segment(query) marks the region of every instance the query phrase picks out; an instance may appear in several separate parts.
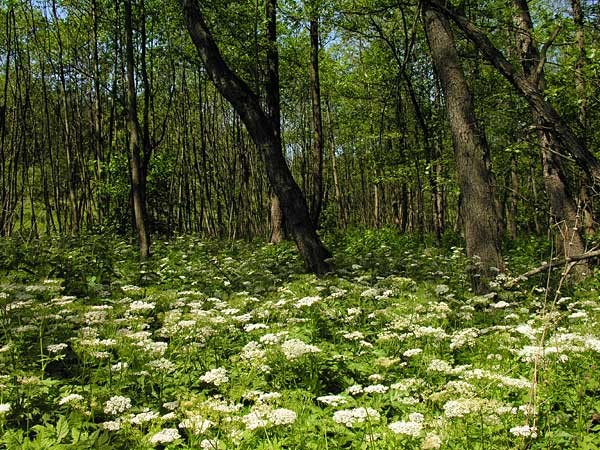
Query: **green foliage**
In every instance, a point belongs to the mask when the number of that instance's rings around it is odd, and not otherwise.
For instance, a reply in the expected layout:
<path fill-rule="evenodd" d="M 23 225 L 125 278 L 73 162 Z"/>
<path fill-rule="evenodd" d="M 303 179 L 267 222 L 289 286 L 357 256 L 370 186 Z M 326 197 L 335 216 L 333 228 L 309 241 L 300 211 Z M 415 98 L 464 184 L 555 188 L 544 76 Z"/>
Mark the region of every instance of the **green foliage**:
<path fill-rule="evenodd" d="M 2 242 L 8 252 L 32 253 L 24 266 L 2 253 L 11 264 L 0 287 L 0 374 L 3 386 L 0 402 L 0 437 L 6 449 L 148 449 L 154 447 L 173 449 L 222 448 L 259 449 L 311 448 L 388 449 L 456 448 L 465 449 L 563 448 L 592 449 L 599 447 L 596 418 L 600 386 L 595 374 L 600 363 L 597 330 L 599 281 L 596 276 L 569 291 L 570 297 L 538 287 L 533 281 L 507 289 L 501 287 L 507 276 L 499 277 L 488 295 L 472 296 L 465 271 L 469 263 L 459 246 L 443 251 L 391 230 L 356 230 L 328 238 L 336 256 L 337 274 L 320 279 L 304 273 L 291 244 L 278 246 L 237 242 L 226 243 L 181 236 L 168 241 L 156 240 L 154 257 L 140 266 L 133 248 L 106 236 L 88 237 L 79 252 L 64 240 L 43 241 L 43 256 L 66 253 L 60 261 L 71 261 L 67 275 L 81 281 L 110 266 L 102 286 L 78 294 L 72 280 L 45 280 L 50 262 L 36 271 L 25 271 L 44 259 L 24 243 Z M 508 262 L 509 268 L 530 264 L 538 257 L 536 242 L 522 242 Z M 97 253 L 99 242 L 111 242 L 111 252 Z"/>

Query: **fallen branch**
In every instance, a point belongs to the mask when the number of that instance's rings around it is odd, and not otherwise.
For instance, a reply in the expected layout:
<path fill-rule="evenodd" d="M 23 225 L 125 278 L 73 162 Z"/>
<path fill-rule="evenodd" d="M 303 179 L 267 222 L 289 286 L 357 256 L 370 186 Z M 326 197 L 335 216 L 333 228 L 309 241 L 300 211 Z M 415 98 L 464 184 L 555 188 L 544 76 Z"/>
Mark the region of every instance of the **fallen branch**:
<path fill-rule="evenodd" d="M 560 260 L 554 260 L 544 264 L 521 275 L 516 278 L 518 280 L 526 278 L 544 271 L 550 269 L 584 260 L 600 256 L 600 250 L 595 250 L 580 255 L 576 255 Z"/>

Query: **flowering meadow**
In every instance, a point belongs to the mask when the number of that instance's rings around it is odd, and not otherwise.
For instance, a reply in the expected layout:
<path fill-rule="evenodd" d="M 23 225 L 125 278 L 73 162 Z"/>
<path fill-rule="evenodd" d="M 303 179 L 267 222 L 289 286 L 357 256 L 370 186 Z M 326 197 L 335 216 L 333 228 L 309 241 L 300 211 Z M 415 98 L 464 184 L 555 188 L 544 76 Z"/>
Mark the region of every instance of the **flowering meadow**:
<path fill-rule="evenodd" d="M 509 275 L 499 275 L 488 295 L 475 295 L 469 291 L 471 266 L 458 246 L 442 251 L 386 231 L 366 231 L 332 239 L 336 273 L 319 279 L 305 273 L 291 245 L 206 242 L 189 236 L 154 242 L 154 256 L 143 266 L 136 261 L 135 248 L 112 237 L 66 240 L 45 240 L 35 245 L 5 241 L 0 249 L 0 448 L 19 449 L 576 449 L 600 449 L 600 283 L 597 276 L 575 287 L 561 281 L 559 272 L 526 280 L 511 280 Z M 509 252 L 508 269 L 516 275 L 539 263 L 526 245 Z"/>

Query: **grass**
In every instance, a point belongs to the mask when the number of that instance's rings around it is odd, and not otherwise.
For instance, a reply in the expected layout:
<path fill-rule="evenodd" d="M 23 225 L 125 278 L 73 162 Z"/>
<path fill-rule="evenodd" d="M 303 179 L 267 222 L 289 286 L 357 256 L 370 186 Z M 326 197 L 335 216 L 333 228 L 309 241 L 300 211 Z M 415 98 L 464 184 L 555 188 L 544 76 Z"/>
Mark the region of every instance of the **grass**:
<path fill-rule="evenodd" d="M 183 237 L 154 242 L 154 258 L 140 267 L 133 247 L 111 236 L 83 236 L 76 239 L 48 239 L 36 244 L 0 241 L 3 271 L 0 289 L 0 434 L 3 447 L 10 449 L 433 449 L 599 449 L 600 380 L 597 375 L 600 356 L 598 276 L 578 286 L 556 288 L 559 280 L 536 279 L 505 289 L 501 277 L 490 294 L 478 297 L 469 292 L 466 268 L 469 264 L 460 248 L 439 251 L 387 230 L 353 232 L 330 240 L 336 256 L 336 274 L 320 279 L 304 273 L 292 247 L 236 242 L 222 243 Z M 507 265 L 515 271 L 538 262 L 523 256 L 536 246 L 530 242 L 515 250 Z"/>

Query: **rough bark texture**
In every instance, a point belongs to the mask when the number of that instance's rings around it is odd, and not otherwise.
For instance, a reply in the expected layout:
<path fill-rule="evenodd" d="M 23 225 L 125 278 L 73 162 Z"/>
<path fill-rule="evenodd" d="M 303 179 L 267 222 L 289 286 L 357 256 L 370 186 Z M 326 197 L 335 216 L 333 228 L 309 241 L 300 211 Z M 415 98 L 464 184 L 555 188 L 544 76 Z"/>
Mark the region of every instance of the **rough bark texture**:
<path fill-rule="evenodd" d="M 272 119 L 262 110 L 258 96 L 250 90 L 247 84 L 232 72 L 222 57 L 213 37 L 195 0 L 182 0 L 185 24 L 203 62 L 209 76 L 218 90 L 232 105 L 241 118 L 264 160 L 268 179 L 279 200 L 289 228 L 297 245 L 299 251 L 310 271 L 319 274 L 327 273 L 332 268 L 327 260 L 331 255 L 321 242 L 311 221 L 304 196 L 293 178 L 282 153 L 281 140 L 277 133 Z"/>
<path fill-rule="evenodd" d="M 494 268 L 503 270 L 503 262 L 500 252 L 499 219 L 496 213 L 495 204 L 488 161 L 489 153 L 483 132 L 477 123 L 472 96 L 468 88 L 455 46 L 452 34 L 447 19 L 437 11 L 430 9 L 426 3 L 424 7 L 424 19 L 427 36 L 434 64 L 444 90 L 453 138 L 458 180 L 463 201 L 461 208 L 467 255 L 478 262 L 481 278 L 474 277 L 473 284 L 476 290 L 481 291 L 485 289 L 485 282 L 495 274 Z"/>
<path fill-rule="evenodd" d="M 266 99 L 267 113 L 274 125 L 274 131 L 280 139 L 281 132 L 280 95 L 279 70 L 279 58 L 277 46 L 277 0 L 267 0 L 265 6 L 265 12 L 267 23 L 267 38 L 268 42 L 266 51 L 267 61 Z M 274 244 L 279 244 L 284 240 L 285 236 L 284 230 L 285 222 L 279 199 L 272 193 L 270 214 L 271 222 L 271 231 L 270 242 Z"/>
<path fill-rule="evenodd" d="M 319 21 L 318 17 L 313 17 L 310 21 L 310 36 L 311 60 L 309 73 L 310 75 L 310 89 L 312 110 L 313 126 L 313 147 L 312 170 L 313 183 L 312 198 L 310 204 L 310 214 L 314 224 L 318 229 L 323 197 L 323 153 L 324 141 L 322 121 L 321 96 L 319 70 Z"/>
<path fill-rule="evenodd" d="M 131 0 L 125 0 L 125 9 L 126 47 L 127 82 L 127 118 L 129 130 L 130 169 L 131 181 L 131 189 L 135 223 L 140 251 L 140 257 L 145 260 L 150 254 L 150 239 L 147 219 L 144 183 L 145 178 L 143 175 L 142 164 L 140 156 L 140 148 L 142 144 L 141 130 L 137 114 L 137 98 L 134 71 L 133 32 Z"/>
<path fill-rule="evenodd" d="M 600 162 L 577 137 L 553 106 L 546 100 L 543 93 L 537 88 L 537 83 L 533 83 L 518 72 L 515 68 L 498 49 L 494 46 L 485 33 L 447 2 L 442 3 L 437 0 L 429 0 L 428 5 L 450 18 L 477 47 L 485 58 L 514 86 L 521 95 L 539 115 L 546 129 L 575 160 L 579 167 L 587 173 L 596 183 L 600 183 Z M 545 46 L 541 59 L 541 63 L 536 68 L 537 77 L 544 64 L 546 47 Z"/>
<path fill-rule="evenodd" d="M 576 203 L 568 185 L 566 172 L 558 155 L 564 150 L 554 134 L 550 133 L 545 129 L 543 117 L 532 107 L 533 120 L 537 130 L 542 156 L 542 163 L 545 189 L 549 200 L 553 221 L 558 229 L 557 233 L 559 248 L 563 251 L 566 258 L 585 253 L 585 244 L 581 234 L 581 222 L 577 209 Z M 513 20 L 517 33 L 517 45 L 524 77 L 542 93 L 544 92 L 544 70 L 533 36 L 533 24 L 526 0 L 513 0 L 514 12 Z M 578 277 L 590 272 L 585 261 L 574 268 L 574 272 Z"/>

